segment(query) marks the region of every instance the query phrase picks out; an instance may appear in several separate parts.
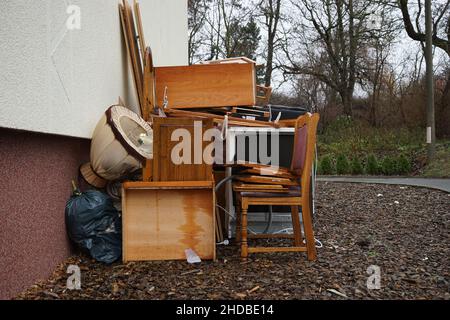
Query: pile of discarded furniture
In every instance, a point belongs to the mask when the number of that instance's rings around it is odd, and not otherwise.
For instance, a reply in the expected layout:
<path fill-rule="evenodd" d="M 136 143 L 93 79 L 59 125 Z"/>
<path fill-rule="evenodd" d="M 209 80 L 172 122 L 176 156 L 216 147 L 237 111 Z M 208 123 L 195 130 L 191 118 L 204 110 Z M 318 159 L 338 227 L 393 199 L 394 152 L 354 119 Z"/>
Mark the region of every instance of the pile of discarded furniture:
<path fill-rule="evenodd" d="M 206 260 L 216 258 L 216 243 L 221 242 L 230 235 L 230 219 L 236 218 L 236 239 L 240 246 L 243 260 L 250 252 L 303 251 L 311 261 L 316 258 L 311 218 L 310 189 L 318 114 L 307 114 L 306 110 L 268 105 L 272 88 L 256 85 L 256 62 L 243 57 L 204 62 L 188 66 L 154 67 L 150 48 L 145 44 L 139 7 L 136 1 L 131 5 L 125 0 L 119 6 L 122 29 L 132 67 L 139 112 L 132 112 L 120 98 L 118 105 L 109 107 L 96 126 L 92 139 L 90 161 L 79 168 L 81 175 L 90 186 L 104 190 L 120 204 L 122 224 L 122 261 L 185 259 L 188 252 Z M 294 141 L 290 151 L 290 165 L 285 168 L 232 159 L 216 161 L 222 154 L 211 153 L 212 161 L 205 161 L 204 156 L 210 153 L 211 144 L 224 147 L 223 154 L 228 153 L 227 131 L 234 128 L 247 128 L 275 130 L 286 128 L 294 133 Z M 248 208 L 253 205 L 289 205 L 291 209 L 293 234 L 248 234 L 247 227 Z M 248 239 L 264 237 L 284 237 L 292 239 L 292 247 L 248 247 Z M 236 202 L 236 214 L 230 217 L 225 208 L 223 191 L 215 192 L 225 177 L 227 170 L 229 191 Z M 203 139 L 206 131 L 219 128 L 221 135 Z M 302 208 L 300 217 L 298 207 Z M 183 159 L 178 162 L 174 157 Z"/>

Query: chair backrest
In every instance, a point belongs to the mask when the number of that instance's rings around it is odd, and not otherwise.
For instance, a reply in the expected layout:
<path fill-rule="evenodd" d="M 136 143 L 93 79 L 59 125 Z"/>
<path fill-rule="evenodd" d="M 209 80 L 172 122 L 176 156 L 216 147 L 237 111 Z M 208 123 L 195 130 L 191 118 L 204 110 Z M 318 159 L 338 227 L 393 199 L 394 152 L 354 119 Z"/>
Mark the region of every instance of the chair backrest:
<path fill-rule="evenodd" d="M 317 128 L 320 117 L 318 113 L 312 114 L 308 113 L 301 116 L 296 120 L 293 152 L 291 164 L 291 171 L 301 177 L 302 193 L 309 192 L 309 187 L 311 176 L 310 176 L 314 159 Z"/>

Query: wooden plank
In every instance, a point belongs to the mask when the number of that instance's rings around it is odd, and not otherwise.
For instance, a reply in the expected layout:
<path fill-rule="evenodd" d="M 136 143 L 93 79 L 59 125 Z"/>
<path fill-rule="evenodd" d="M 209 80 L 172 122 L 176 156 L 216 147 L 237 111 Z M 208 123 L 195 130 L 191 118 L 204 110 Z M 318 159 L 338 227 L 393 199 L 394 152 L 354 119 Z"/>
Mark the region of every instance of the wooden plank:
<path fill-rule="evenodd" d="M 153 81 L 152 77 L 152 73 L 151 56 L 150 58 L 151 53 L 146 50 L 144 56 L 144 64 L 143 87 L 143 112 L 142 116 L 145 121 L 148 121 L 150 116 L 150 112 L 152 108 L 151 94 L 150 90 L 151 82 Z"/>
<path fill-rule="evenodd" d="M 266 167 L 268 169 L 272 168 L 271 166 L 266 164 L 262 164 L 251 162 L 250 162 L 241 161 L 237 162 L 225 164 L 223 166 L 227 167 L 231 166 L 232 167 L 240 167 L 254 169 L 263 169 L 263 171 Z M 277 169 L 279 172 L 286 173 L 290 173 L 289 169 L 282 167 L 277 167 Z"/>
<path fill-rule="evenodd" d="M 247 189 L 245 188 L 258 189 L 264 190 L 268 189 L 273 190 L 273 189 L 280 190 L 288 190 L 288 188 L 284 187 L 281 185 L 260 184 L 247 184 L 240 182 L 236 182 L 233 187 L 236 188 L 240 188 Z"/>
<path fill-rule="evenodd" d="M 125 192 L 125 188 L 122 187 L 121 193 L 122 197 L 121 198 L 122 214 L 121 218 L 122 218 L 122 258 L 123 262 L 127 262 L 128 253 L 127 249 L 128 239 L 128 229 L 123 227 L 124 226 L 128 225 L 128 219 L 127 221 L 128 214 L 126 193 Z"/>
<path fill-rule="evenodd" d="M 140 188 L 153 189 L 165 189 L 163 188 L 170 189 L 208 189 L 213 187 L 213 181 L 158 181 L 148 182 L 132 181 L 128 181 L 123 183 L 123 188 L 126 189 Z"/>
<path fill-rule="evenodd" d="M 124 188 L 122 201 L 123 209 L 123 261 L 165 260 L 186 260 L 185 249 L 192 249 L 204 260 L 215 259 L 215 239 L 213 197 L 213 189 L 149 189 L 145 188 Z"/>
<path fill-rule="evenodd" d="M 284 189 L 271 189 L 249 188 L 245 188 L 235 187 L 232 189 L 236 192 L 261 192 L 280 193 L 286 193 L 290 190 Z"/>
<path fill-rule="evenodd" d="M 264 192 L 277 193 L 275 192 L 284 193 L 289 192 L 290 189 L 281 185 L 259 184 L 248 184 L 240 182 L 237 182 L 233 184 L 233 190 L 237 192 Z"/>
<path fill-rule="evenodd" d="M 125 4 L 124 6 L 127 16 L 127 20 L 129 31 L 129 38 L 131 42 L 134 53 L 135 58 L 138 69 L 139 80 L 142 87 L 143 67 L 143 57 L 140 50 L 139 45 L 139 38 L 135 18 L 133 10 L 128 1 L 129 0 L 123 0 Z"/>
<path fill-rule="evenodd" d="M 281 252 L 306 252 L 308 248 L 304 247 L 248 247 L 247 252 L 250 253 L 262 253 Z"/>
<path fill-rule="evenodd" d="M 199 118 L 212 119 L 216 123 L 223 123 L 225 116 L 210 113 L 194 111 L 183 110 L 177 109 L 166 109 L 165 111 L 168 116 L 175 117 L 173 116 L 188 117 Z M 228 117 L 228 121 L 229 125 L 235 125 L 253 127 L 270 127 L 279 128 L 278 124 L 272 122 L 268 122 L 255 120 L 251 120 L 234 117 Z"/>
<path fill-rule="evenodd" d="M 130 18 L 129 6 L 127 0 L 123 0 L 123 4 L 119 4 L 119 11 L 122 27 L 122 29 L 127 49 L 130 59 L 136 92 L 137 97 L 141 112 L 142 113 L 143 100 L 142 93 L 143 95 L 142 84 L 142 67 L 140 70 L 138 64 L 138 59 L 136 53 L 135 42 L 131 25 L 133 23 Z"/>
<path fill-rule="evenodd" d="M 143 30 L 142 21 L 141 15 L 139 2 L 136 0 L 134 0 L 134 12 L 137 29 L 138 38 L 139 42 L 139 45 L 141 52 L 142 57 L 145 57 L 145 53 L 146 49 L 144 34 Z"/>
<path fill-rule="evenodd" d="M 255 67 L 253 63 L 230 63 L 226 64 L 212 64 L 169 67 L 155 67 L 156 89 L 157 106 L 162 106 L 164 98 L 164 92 L 166 86 L 168 89 L 167 93 L 168 99 L 168 108 L 192 108 L 254 105 L 256 100 L 255 71 Z"/>
<path fill-rule="evenodd" d="M 143 119 L 148 122 L 153 104 L 152 94 L 150 90 L 153 88 L 153 77 L 152 79 L 153 73 L 153 69 L 151 57 L 151 52 L 149 48 L 145 50 L 144 55 L 145 59 L 144 63 L 143 96 Z M 153 162 L 151 159 L 147 159 L 143 168 L 143 181 L 150 181 L 152 178 L 152 166 Z"/>
<path fill-rule="evenodd" d="M 156 126 L 152 125 L 153 133 L 153 160 L 154 160 L 152 164 L 152 177 L 154 181 L 160 181 L 160 173 L 159 175 L 160 169 L 159 165 L 160 163 L 160 156 L 159 156 L 161 145 L 160 140 L 161 142 L 160 135 L 161 137 L 160 130 L 160 126 L 158 125 Z M 153 117 L 152 120 L 153 124 L 157 121 L 158 117 Z M 155 162 L 155 159 L 159 159 L 157 160 Z"/>
<path fill-rule="evenodd" d="M 300 197 L 270 197 L 266 198 L 260 197 L 255 197 L 253 198 L 249 197 L 245 198 L 249 205 L 290 205 L 288 206 L 297 205 L 302 205 L 302 197 L 298 196 Z"/>
<path fill-rule="evenodd" d="M 296 186 L 300 184 L 297 181 L 289 179 L 267 176 L 257 176 L 251 175 L 249 176 L 238 176 L 237 175 L 236 180 L 249 183 L 256 183 L 271 184 L 275 184 L 289 186 Z"/>
<path fill-rule="evenodd" d="M 296 246 L 300 246 L 303 242 L 303 240 L 301 228 L 301 224 L 299 216 L 299 207 L 297 206 L 291 206 L 291 212 L 292 224 L 295 237 L 294 238 L 294 245 Z"/>
<path fill-rule="evenodd" d="M 250 234 L 246 236 L 249 239 L 268 239 L 272 238 L 279 239 L 294 239 L 294 234 Z"/>
<path fill-rule="evenodd" d="M 147 109 L 149 113 L 148 116 L 150 116 L 150 112 L 152 112 L 156 106 L 155 101 L 156 101 L 155 94 L 155 85 L 154 70 L 152 53 L 150 47 L 145 48 L 144 63 L 144 76 L 143 91 L 144 101 Z"/>
<path fill-rule="evenodd" d="M 289 128 L 295 127 L 296 123 L 296 119 L 287 119 L 283 120 L 279 120 L 278 124 L 279 124 L 280 127 L 284 127 Z"/>
<path fill-rule="evenodd" d="M 277 128 L 279 126 L 278 125 L 268 122 L 263 123 L 259 122 L 250 122 L 253 120 L 251 120 L 229 117 L 228 124 L 229 127 L 235 126 L 244 127 L 263 127 L 261 128 L 273 127 Z M 224 121 L 224 119 L 219 117 L 212 117 L 209 119 L 212 119 L 215 124 L 222 124 Z M 186 116 L 172 113 L 171 112 L 170 117 L 179 117 L 183 118 Z M 205 117 L 196 115 L 191 116 L 197 119 L 205 119 Z M 239 119 L 240 120 L 235 120 L 235 119 Z M 239 121 L 242 120 L 244 121 Z"/>
<path fill-rule="evenodd" d="M 254 174 L 264 176 L 280 177 L 281 178 L 294 179 L 299 178 L 292 174 L 281 171 L 273 170 L 268 167 L 269 168 L 258 168 L 246 169 L 240 173 L 245 174 Z"/>

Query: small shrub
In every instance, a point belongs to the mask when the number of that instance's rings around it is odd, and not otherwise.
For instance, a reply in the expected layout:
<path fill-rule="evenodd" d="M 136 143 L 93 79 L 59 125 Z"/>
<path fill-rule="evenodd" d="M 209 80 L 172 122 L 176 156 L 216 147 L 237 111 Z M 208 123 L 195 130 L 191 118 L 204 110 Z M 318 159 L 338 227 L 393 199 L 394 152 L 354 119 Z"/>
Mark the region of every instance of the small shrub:
<path fill-rule="evenodd" d="M 382 169 L 382 173 L 385 175 L 392 175 L 396 173 L 397 167 L 395 159 L 389 156 L 386 156 L 383 160 L 381 165 Z"/>
<path fill-rule="evenodd" d="M 326 155 L 328 156 L 325 156 L 321 159 L 319 169 L 320 174 L 326 175 L 330 175 L 333 174 L 334 170 L 332 161 L 330 156 Z"/>
<path fill-rule="evenodd" d="M 351 170 L 352 174 L 356 175 L 360 175 L 364 173 L 364 170 L 361 162 L 359 158 L 358 157 L 354 157 L 352 160 L 351 165 Z"/>
<path fill-rule="evenodd" d="M 408 158 L 404 155 L 402 154 L 397 160 L 397 173 L 400 174 L 408 174 L 411 170 L 411 163 Z"/>
<path fill-rule="evenodd" d="M 371 175 L 377 175 L 379 172 L 379 165 L 375 155 L 371 154 L 371 156 L 370 154 L 367 160 L 366 171 L 366 172 Z"/>
<path fill-rule="evenodd" d="M 341 154 L 337 157 L 336 164 L 336 168 L 337 174 L 346 174 L 350 173 L 350 166 L 346 156 L 342 154 Z"/>

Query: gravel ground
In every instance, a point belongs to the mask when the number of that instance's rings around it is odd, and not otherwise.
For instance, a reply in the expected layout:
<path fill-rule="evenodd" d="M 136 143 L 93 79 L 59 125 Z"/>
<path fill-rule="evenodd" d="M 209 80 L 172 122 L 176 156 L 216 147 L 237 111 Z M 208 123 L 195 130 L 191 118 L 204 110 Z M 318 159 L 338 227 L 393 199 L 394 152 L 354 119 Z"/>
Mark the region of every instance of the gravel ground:
<path fill-rule="evenodd" d="M 16 298 L 21 299 L 348 299 L 450 299 L 450 194 L 428 189 L 400 186 L 329 183 L 321 182 L 318 186 L 317 213 L 314 224 L 316 237 L 322 241 L 323 248 L 318 249 L 318 261 L 308 263 L 304 253 L 251 254 L 247 263 L 241 263 L 237 246 L 218 246 L 218 261 L 191 265 L 184 261 L 121 263 L 106 266 L 95 262 L 85 256 L 73 256 L 60 265 L 49 280 L 37 284 Z M 81 270 L 82 290 L 66 290 L 67 270 L 68 264 L 78 264 Z M 372 265 L 379 266 L 381 274 L 380 289 L 367 290 L 367 268 Z"/>

